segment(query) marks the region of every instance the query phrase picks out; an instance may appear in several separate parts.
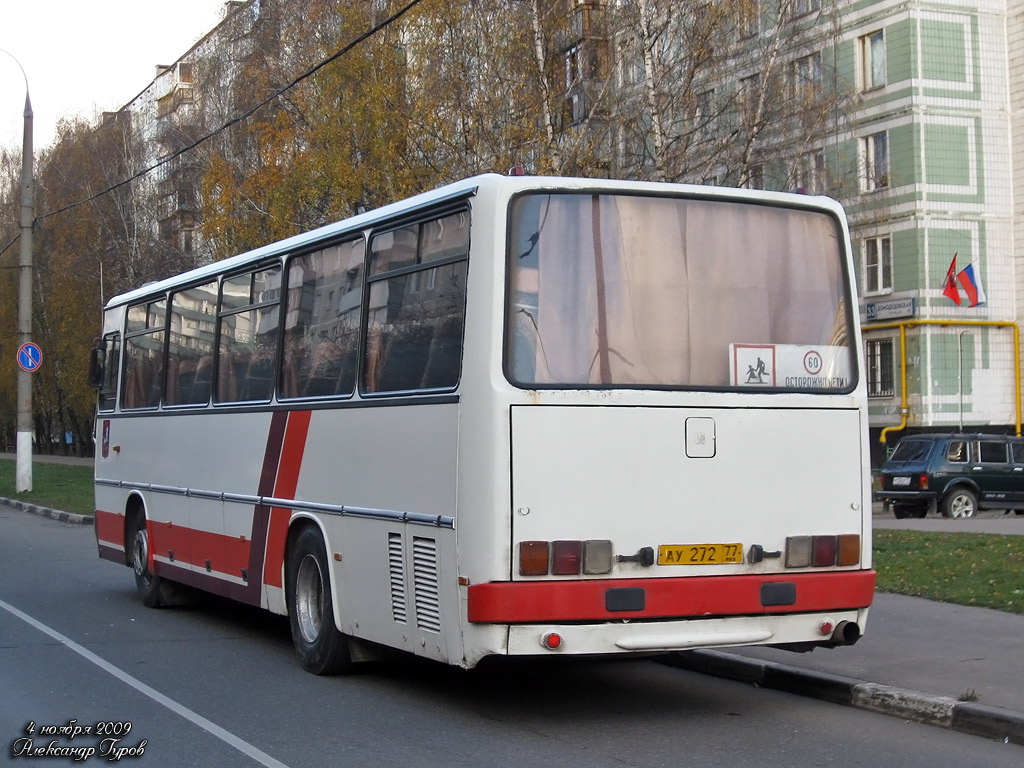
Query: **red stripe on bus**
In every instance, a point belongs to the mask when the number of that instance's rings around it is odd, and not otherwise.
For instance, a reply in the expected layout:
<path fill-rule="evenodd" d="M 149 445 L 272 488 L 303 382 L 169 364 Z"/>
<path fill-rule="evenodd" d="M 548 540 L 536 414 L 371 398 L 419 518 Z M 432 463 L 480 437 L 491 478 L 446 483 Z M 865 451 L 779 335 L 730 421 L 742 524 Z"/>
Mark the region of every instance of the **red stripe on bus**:
<path fill-rule="evenodd" d="M 193 551 L 197 553 L 193 560 L 192 564 L 204 569 L 208 559 L 210 570 L 240 578 L 248 567 L 252 540 L 193 529 L 190 533 Z"/>
<path fill-rule="evenodd" d="M 273 495 L 278 498 L 294 499 L 311 417 L 311 411 L 294 411 L 289 414 L 275 487 Z M 287 533 L 291 513 L 289 509 L 273 508 L 270 513 L 269 525 L 267 535 L 266 558 L 264 570 L 264 581 L 267 585 L 279 588 L 283 586 L 282 571 Z"/>
<path fill-rule="evenodd" d="M 124 516 L 100 510 L 95 510 L 94 517 L 94 522 L 96 537 L 99 543 L 124 547 Z"/>
<path fill-rule="evenodd" d="M 248 584 L 241 599 L 251 605 L 260 605 L 262 601 L 264 565 L 270 510 L 263 505 L 255 505 L 253 514 L 250 555 L 248 573 Z M 257 492 L 259 496 L 268 496 L 272 495 L 280 460 L 288 414 L 283 411 L 275 411 L 272 416 Z"/>
<path fill-rule="evenodd" d="M 871 605 L 876 581 L 875 570 L 846 572 L 777 574 L 771 576 L 757 575 L 569 581 L 497 582 L 472 585 L 468 589 L 468 621 L 476 623 L 522 623 L 640 619 L 663 619 L 860 609 Z M 611 589 L 643 589 L 644 609 L 629 611 L 609 611 L 606 607 L 606 593 Z M 794 584 L 796 601 L 790 605 L 764 607 L 761 595 L 761 586 L 775 583 Z"/>
<path fill-rule="evenodd" d="M 190 563 L 190 539 L 194 537 L 197 532 L 187 527 L 173 524 L 169 522 L 159 522 L 149 519 L 146 523 L 149 546 L 150 569 L 159 574 L 159 568 L 154 569 L 153 560 L 155 556 L 165 557 Z"/>

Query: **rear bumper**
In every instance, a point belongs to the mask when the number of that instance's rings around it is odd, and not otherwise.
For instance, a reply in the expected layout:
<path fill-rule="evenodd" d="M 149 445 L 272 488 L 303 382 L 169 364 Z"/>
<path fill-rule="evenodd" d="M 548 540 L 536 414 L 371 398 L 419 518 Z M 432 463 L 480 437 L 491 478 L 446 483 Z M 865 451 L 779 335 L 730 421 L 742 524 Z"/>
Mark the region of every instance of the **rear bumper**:
<path fill-rule="evenodd" d="M 938 498 L 939 494 L 935 491 L 924 491 L 916 490 L 900 491 L 884 490 L 875 492 L 874 496 L 878 501 L 893 502 L 927 502 Z"/>
<path fill-rule="evenodd" d="M 787 574 L 568 581 L 494 582 L 468 586 L 468 620 L 472 623 L 522 624 L 542 622 L 601 622 L 631 620 L 663 620 L 867 609 L 872 602 L 876 579 L 875 570 L 804 572 Z"/>

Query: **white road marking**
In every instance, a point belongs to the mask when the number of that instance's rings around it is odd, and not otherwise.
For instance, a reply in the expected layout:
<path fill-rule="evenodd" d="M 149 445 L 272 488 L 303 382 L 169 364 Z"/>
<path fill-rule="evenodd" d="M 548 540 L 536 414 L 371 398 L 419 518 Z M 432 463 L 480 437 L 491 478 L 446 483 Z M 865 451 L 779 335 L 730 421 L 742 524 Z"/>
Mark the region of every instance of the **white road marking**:
<path fill-rule="evenodd" d="M 268 768 L 289 768 L 284 764 L 252 745 L 116 667 L 67 637 L 0 599 L 0 608 L 17 617 L 39 631 L 49 636 L 92 663 L 154 701 L 210 733 L 224 742 Z"/>

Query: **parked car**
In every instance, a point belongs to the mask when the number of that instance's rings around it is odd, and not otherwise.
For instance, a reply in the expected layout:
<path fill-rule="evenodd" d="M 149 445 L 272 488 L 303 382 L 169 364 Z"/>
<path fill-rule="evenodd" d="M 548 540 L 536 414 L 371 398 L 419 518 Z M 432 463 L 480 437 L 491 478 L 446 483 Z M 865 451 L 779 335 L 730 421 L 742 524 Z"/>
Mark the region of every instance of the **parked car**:
<path fill-rule="evenodd" d="M 881 470 L 881 489 L 875 496 L 891 506 L 897 518 L 922 517 L 937 510 L 945 517 L 964 518 L 973 516 L 978 509 L 990 508 L 1011 510 L 1024 515 L 1024 438 L 999 435 L 953 433 L 949 434 L 919 434 L 902 438 Z"/>

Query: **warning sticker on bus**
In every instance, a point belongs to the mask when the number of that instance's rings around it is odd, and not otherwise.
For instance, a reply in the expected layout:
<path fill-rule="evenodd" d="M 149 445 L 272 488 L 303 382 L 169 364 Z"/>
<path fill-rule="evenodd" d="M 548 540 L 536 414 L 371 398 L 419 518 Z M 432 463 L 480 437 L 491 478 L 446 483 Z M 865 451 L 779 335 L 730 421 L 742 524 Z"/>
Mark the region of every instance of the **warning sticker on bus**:
<path fill-rule="evenodd" d="M 746 387 L 797 389 L 827 389 L 840 390 L 847 389 L 851 384 L 849 348 L 844 346 L 820 346 L 769 344 L 750 344 L 736 343 L 730 345 L 730 377 L 733 386 Z"/>

